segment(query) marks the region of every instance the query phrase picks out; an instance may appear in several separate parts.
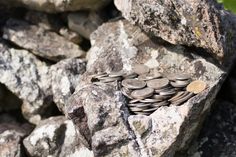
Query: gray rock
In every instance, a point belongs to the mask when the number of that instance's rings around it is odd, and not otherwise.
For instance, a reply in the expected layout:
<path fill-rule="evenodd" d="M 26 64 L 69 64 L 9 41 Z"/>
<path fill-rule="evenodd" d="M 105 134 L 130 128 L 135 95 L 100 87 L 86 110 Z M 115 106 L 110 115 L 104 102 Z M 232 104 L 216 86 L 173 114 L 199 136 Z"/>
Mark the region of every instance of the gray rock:
<path fill-rule="evenodd" d="M 160 37 L 165 40 L 173 44 L 176 44 L 192 46 L 203 48 L 209 53 L 213 56 L 221 61 L 226 60 L 231 57 L 234 52 L 236 45 L 236 41 L 235 39 L 236 35 L 235 31 L 236 27 L 236 17 L 223 10 L 219 10 L 219 4 L 214 0 L 190 0 L 192 1 L 184 0 L 177 1 L 173 0 L 168 0 L 164 2 L 157 0 L 150 1 L 150 0 L 129 1 L 119 0 L 115 0 L 115 4 L 122 13 L 124 17 L 133 23 L 139 25 L 142 29 L 150 34 Z M 206 52 L 201 52 L 205 55 L 207 55 Z"/>
<path fill-rule="evenodd" d="M 43 28 L 35 25 L 31 25 L 24 21 L 17 20 L 13 19 L 9 19 L 11 20 L 8 20 L 4 28 L 4 32 L 3 37 L 6 39 L 11 41 L 17 45 L 25 49 L 29 50 L 36 55 L 50 60 L 56 61 L 67 58 L 74 57 L 78 57 L 84 55 L 84 51 L 80 49 L 80 47 L 64 38 L 53 32 L 47 31 Z"/>
<path fill-rule="evenodd" d="M 205 116 L 212 104 L 216 95 L 219 90 L 229 66 L 227 67 L 217 66 L 211 63 L 209 59 L 205 59 L 198 55 L 195 51 L 187 49 L 181 46 L 174 46 L 159 40 L 149 38 L 137 27 L 132 25 L 123 19 L 118 21 L 112 21 L 102 25 L 91 36 L 92 47 L 89 52 L 87 58 L 88 58 L 87 71 L 84 75 L 81 83 L 77 89 L 78 91 L 71 96 L 66 106 L 67 116 L 73 120 L 82 138 L 83 143 L 92 148 L 95 156 L 121 156 L 138 157 L 165 156 L 170 157 L 174 155 L 176 151 L 184 149 L 189 143 L 196 132 L 199 128 Z M 190 99 L 180 106 L 162 106 L 149 116 L 131 115 L 128 111 L 124 97 L 117 89 L 117 85 L 115 84 L 97 86 L 90 83 L 90 75 L 99 72 L 120 71 L 118 70 L 131 71 L 131 66 L 136 63 L 146 64 L 149 67 L 156 68 L 161 72 L 167 73 L 182 72 L 189 73 L 194 80 L 199 79 L 204 81 L 209 85 L 207 89 Z"/>
<path fill-rule="evenodd" d="M 23 143 L 26 149 L 30 156 L 39 157 L 44 156 L 59 157 L 78 156 L 89 157 L 93 157 L 93 152 L 88 149 L 81 144 L 77 137 L 75 128 L 71 120 L 66 120 L 66 118 L 62 116 L 57 116 L 59 117 L 52 117 L 48 119 L 42 120 L 39 124 L 34 130 L 28 137 L 24 139 Z"/>
<path fill-rule="evenodd" d="M 6 1 L 4 0 L 0 0 L 0 4 L 3 4 L 8 6 L 9 7 L 25 7 L 34 10 L 42 11 L 52 13 L 69 11 L 86 10 L 95 10 L 100 9 L 112 1 L 110 0 L 65 0 L 50 1 L 46 0 L 35 1 L 31 0 L 10 0 Z"/>
<path fill-rule="evenodd" d="M 86 64 L 85 60 L 80 59 L 76 58 L 72 58 L 70 59 L 66 59 L 61 61 L 56 64 L 51 66 L 50 69 L 51 76 L 52 78 L 52 89 L 54 102 L 56 103 L 60 111 L 64 112 L 65 101 L 70 97 L 75 90 L 76 87 L 80 79 L 80 76 L 85 72 L 86 68 Z"/>
<path fill-rule="evenodd" d="M 11 122 L 7 123 L 0 123 L 0 156 L 3 157 L 23 157 L 25 154 L 24 150 L 22 146 L 22 141 L 27 132 L 21 127 L 16 124 L 18 123 L 14 123 Z"/>
<path fill-rule="evenodd" d="M 51 79 L 48 66 L 44 63 L 38 60 L 36 57 L 25 50 L 19 50 L 7 47 L 2 43 L 0 43 L 0 53 L 1 51 L 0 60 L 0 82 L 5 85 L 12 92 L 21 99 L 23 100 L 22 111 L 26 119 L 33 123 L 36 123 L 42 118 L 41 115 L 45 114 L 45 110 L 52 104 L 52 102 Z"/>
<path fill-rule="evenodd" d="M 72 30 L 78 33 L 84 37 L 88 39 L 90 39 L 90 34 L 97 29 L 97 27 L 101 25 L 103 21 L 101 17 L 95 12 L 88 12 L 82 11 L 84 12 L 80 12 L 72 13 L 68 14 L 67 21 L 68 19 L 68 27 Z"/>

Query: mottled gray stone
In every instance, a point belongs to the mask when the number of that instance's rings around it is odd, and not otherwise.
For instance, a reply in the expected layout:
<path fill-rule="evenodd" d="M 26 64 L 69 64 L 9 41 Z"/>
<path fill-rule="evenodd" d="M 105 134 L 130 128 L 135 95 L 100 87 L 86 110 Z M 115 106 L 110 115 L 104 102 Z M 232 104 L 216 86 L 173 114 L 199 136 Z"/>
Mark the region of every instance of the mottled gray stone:
<path fill-rule="evenodd" d="M 203 48 L 201 51 L 204 55 L 208 54 L 202 50 L 204 49 L 210 54 L 216 58 L 221 62 L 226 61 L 232 56 L 236 47 L 236 39 L 235 41 L 236 33 L 236 19 L 235 15 L 232 15 L 226 11 L 221 9 L 215 0 L 178 0 L 180 1 L 170 0 L 161 1 L 157 0 L 137 0 L 115 0 L 115 4 L 122 13 L 125 18 L 141 27 L 145 31 L 150 34 L 161 38 L 173 44 L 176 44 L 192 46 Z"/>
<path fill-rule="evenodd" d="M 77 137 L 76 131 L 74 125 L 71 120 L 66 120 L 66 118 L 62 116 L 57 116 L 59 117 L 52 117 L 48 119 L 46 119 L 40 122 L 30 135 L 24 139 L 23 143 L 29 155 L 29 156 L 40 157 L 42 156 L 61 157 L 75 156 L 80 157 L 78 156 L 85 157 L 93 157 L 93 152 L 88 149 L 82 145 Z"/>
<path fill-rule="evenodd" d="M 68 27 L 72 30 L 78 33 L 84 37 L 88 39 L 90 39 L 90 34 L 97 29 L 97 27 L 101 25 L 103 22 L 102 18 L 95 12 L 88 12 L 82 11 L 84 12 L 80 12 L 72 13 L 68 14 L 67 18 L 68 22 Z"/>
<path fill-rule="evenodd" d="M 25 21 L 15 20 L 16 19 L 12 19 L 8 20 L 4 28 L 4 30 L 3 37 L 6 39 L 11 41 L 17 45 L 25 49 L 29 50 L 36 55 L 50 60 L 56 61 L 67 58 L 74 57 L 78 57 L 84 55 L 84 51 L 80 49 L 81 48 L 77 45 L 58 35 L 57 33 L 48 31 L 43 28 L 36 25 L 31 25 Z"/>
<path fill-rule="evenodd" d="M 82 141 L 93 149 L 95 156 L 118 156 L 141 157 L 162 156 L 171 157 L 178 151 L 186 147 L 189 143 L 201 124 L 206 114 L 209 110 L 230 66 L 225 67 L 221 66 L 217 66 L 210 62 L 211 60 L 207 58 L 205 59 L 198 55 L 194 50 L 190 50 L 184 47 L 171 45 L 154 38 L 150 39 L 137 27 L 132 25 L 124 20 L 119 20 L 106 23 L 99 27 L 91 36 L 92 47 L 89 51 L 87 58 L 88 58 L 87 71 L 83 76 L 77 90 L 68 101 L 66 110 L 67 116 L 73 120 L 82 137 Z M 137 63 L 144 64 L 152 68 L 156 68 L 163 73 L 169 73 L 182 72 L 191 74 L 193 80 L 200 79 L 207 83 L 208 88 L 190 99 L 180 106 L 162 106 L 149 116 L 132 115 L 127 111 L 126 102 L 123 95 L 117 89 L 117 83 L 101 86 L 92 85 L 90 81 L 90 75 L 99 72 L 120 71 L 118 70 L 130 71 L 133 64 Z"/>
<path fill-rule="evenodd" d="M 42 0 L 38 1 L 34 0 L 10 0 L 6 1 L 4 0 L 0 0 L 0 4 L 3 4 L 8 6 L 9 7 L 25 7 L 34 10 L 42 11 L 51 13 L 62 12 L 70 11 L 85 10 L 96 10 L 101 8 L 108 4 L 112 0 L 58 0 L 54 1 Z"/>
<path fill-rule="evenodd" d="M 41 115 L 45 114 L 45 109 L 50 106 L 52 102 L 51 79 L 48 66 L 44 63 L 37 59 L 36 57 L 25 50 L 21 50 L 10 48 L 6 46 L 2 43 L 0 43 L 0 82 L 5 85 L 12 92 L 21 99 L 23 100 L 22 111 L 23 115 L 32 123 L 36 123 L 42 118 Z"/>
<path fill-rule="evenodd" d="M 86 68 L 86 64 L 85 60 L 80 59 L 76 58 L 72 58 L 70 59 L 66 59 L 61 61 L 56 64 L 51 66 L 50 69 L 51 76 L 52 81 L 52 85 L 53 99 L 60 111 L 64 112 L 64 108 L 65 102 L 72 94 L 74 92 L 77 85 L 80 79 L 80 76 L 85 72 Z"/>

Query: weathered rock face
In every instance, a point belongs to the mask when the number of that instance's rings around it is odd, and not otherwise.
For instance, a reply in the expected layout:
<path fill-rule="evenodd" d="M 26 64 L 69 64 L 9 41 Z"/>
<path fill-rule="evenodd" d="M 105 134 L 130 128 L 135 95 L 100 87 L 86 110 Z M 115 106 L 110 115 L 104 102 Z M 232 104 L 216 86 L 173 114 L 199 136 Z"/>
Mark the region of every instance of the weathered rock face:
<path fill-rule="evenodd" d="M 56 61 L 67 58 L 74 57 L 78 57 L 84 55 L 84 51 L 79 48 L 79 46 L 73 43 L 53 32 L 46 31 L 44 28 L 35 25 L 31 25 L 27 22 L 13 19 L 9 19 L 7 23 L 4 28 L 4 32 L 3 37 L 6 39 L 11 41 L 17 45 L 25 49 L 29 50 L 36 55 L 50 60 Z"/>
<path fill-rule="evenodd" d="M 85 72 L 86 68 L 86 64 L 85 60 L 83 60 L 76 58 L 72 58 L 70 59 L 66 59 L 61 61 L 56 64 L 51 66 L 50 69 L 50 71 L 52 79 L 52 89 L 54 102 L 56 103 L 60 111 L 64 112 L 64 109 L 65 103 L 75 90 L 76 86 L 77 86 L 80 79 L 80 75 L 81 75 Z"/>
<path fill-rule="evenodd" d="M 169 157 L 174 155 L 176 151 L 183 149 L 188 143 L 198 128 L 211 105 L 225 77 L 225 73 L 222 69 L 226 70 L 230 67 L 218 67 L 207 60 L 198 55 L 193 51 L 181 46 L 173 46 L 155 39 L 150 39 L 137 27 L 133 26 L 124 20 L 105 23 L 96 31 L 91 35 L 92 47 L 89 52 L 87 58 L 88 58 L 87 71 L 82 82 L 78 88 L 78 92 L 72 95 L 68 102 L 66 111 L 69 118 L 73 119 L 76 126 L 82 137 L 81 139 L 87 146 L 91 146 L 96 156 L 131 156 L 135 157 L 156 156 L 165 156 Z M 180 106 L 164 106 L 159 108 L 149 116 L 135 115 L 130 115 L 126 106 L 126 102 L 123 95 L 117 89 L 117 84 L 103 85 L 98 86 L 91 84 L 89 74 L 100 72 L 120 71 L 118 70 L 131 71 L 131 66 L 136 63 L 140 63 L 152 68 L 156 68 L 161 72 L 169 73 L 180 72 L 190 73 L 194 79 L 200 79 L 206 82 L 208 86 L 206 90 L 190 99 L 185 103 Z"/>
<path fill-rule="evenodd" d="M 0 53 L 1 51 L 0 60 L 0 82 L 6 85 L 6 87 L 21 99 L 23 100 L 22 111 L 25 117 L 30 121 L 36 124 L 41 118 L 40 114 L 44 113 L 46 108 L 52 103 L 51 79 L 49 74 L 49 70 L 48 66 L 44 63 L 40 61 L 34 56 L 25 50 L 19 50 L 7 47 L 0 43 Z"/>
<path fill-rule="evenodd" d="M 52 13 L 58 12 L 73 11 L 89 9 L 91 10 L 95 10 L 99 9 L 108 4 L 111 0 L 65 0 L 60 0 L 54 1 L 42 0 L 38 1 L 34 0 L 11 0 L 7 1 L 3 0 L 0 0 L 0 4 L 4 4 L 9 6 L 12 7 L 22 6 L 26 7 L 30 9 L 42 11 Z"/>
<path fill-rule="evenodd" d="M 67 20 L 68 18 L 68 27 L 72 30 L 78 33 L 84 37 L 88 39 L 90 39 L 90 34 L 97 29 L 97 27 L 101 25 L 103 21 L 99 15 L 94 12 L 75 12 L 77 13 L 72 13 L 68 14 Z"/>
<path fill-rule="evenodd" d="M 77 137 L 75 128 L 71 120 L 66 120 L 66 118 L 62 116 L 58 116 L 60 117 L 54 117 L 41 121 L 40 123 L 34 130 L 27 138 L 25 138 L 23 142 L 28 154 L 31 156 L 37 157 L 46 156 L 57 157 L 78 156 L 89 157 L 93 157 L 93 153 L 81 144 Z"/>
<path fill-rule="evenodd" d="M 159 37 L 173 44 L 176 44 L 192 46 L 204 48 L 209 53 L 221 61 L 230 57 L 231 57 L 234 52 L 236 46 L 235 33 L 235 22 L 236 20 L 235 16 L 229 14 L 225 11 L 219 9 L 215 0 L 191 0 L 193 1 L 183 0 L 178 1 L 170 0 L 166 0 L 165 2 L 157 0 L 149 1 L 151 0 L 138 0 L 140 1 L 132 0 L 127 1 L 119 0 L 115 0 L 115 4 L 120 11 L 122 12 L 124 17 L 133 23 L 135 23 L 141 27 L 145 31 L 152 35 Z"/>

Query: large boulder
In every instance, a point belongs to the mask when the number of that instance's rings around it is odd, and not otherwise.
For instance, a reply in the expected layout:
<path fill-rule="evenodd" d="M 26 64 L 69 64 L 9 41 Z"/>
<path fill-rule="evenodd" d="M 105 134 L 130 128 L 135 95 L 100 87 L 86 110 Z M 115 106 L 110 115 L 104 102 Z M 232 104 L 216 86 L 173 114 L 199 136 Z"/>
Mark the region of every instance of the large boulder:
<path fill-rule="evenodd" d="M 7 1 L 3 0 L 0 0 L 0 4 L 3 4 L 9 7 L 17 7 L 22 6 L 30 9 L 47 12 L 51 13 L 64 12 L 68 11 L 87 10 L 96 10 L 101 8 L 107 5 L 112 0 L 65 0 L 59 0 L 55 1 L 41 0 L 40 1 L 36 0 L 11 0 Z"/>
<path fill-rule="evenodd" d="M 181 0 L 177 1 L 173 0 L 167 0 L 163 1 L 155 0 L 149 1 L 151 0 L 126 0 L 128 1 L 120 0 L 115 0 L 115 4 L 122 13 L 125 18 L 141 27 L 145 31 L 150 34 L 161 38 L 171 43 L 176 45 L 176 44 L 192 46 L 199 48 L 204 48 L 199 50 L 204 55 L 210 54 L 216 58 L 221 62 L 225 59 L 227 60 L 234 52 L 236 45 L 236 41 L 235 39 L 236 35 L 235 31 L 236 27 L 235 25 L 236 17 L 221 9 L 219 5 L 215 0 Z"/>
<path fill-rule="evenodd" d="M 89 157 L 93 157 L 93 153 L 81 144 L 79 139 L 77 137 L 76 131 L 73 123 L 69 120 L 62 116 L 57 116 L 59 117 L 52 117 L 48 119 L 42 120 L 39 124 L 28 137 L 25 138 L 23 142 L 29 156 L 39 157 L 43 156 L 60 157 L 74 156 Z"/>
<path fill-rule="evenodd" d="M 132 157 L 159 156 L 173 156 L 175 152 L 185 148 L 199 129 L 204 118 L 212 104 L 230 66 L 223 67 L 222 65 L 216 66 L 211 59 L 206 59 L 199 55 L 194 50 L 179 46 L 171 45 L 159 39 L 147 37 L 138 27 L 132 25 L 125 20 L 110 21 L 100 27 L 90 36 L 92 45 L 87 57 L 88 58 L 87 71 L 83 76 L 77 90 L 68 101 L 66 108 L 67 116 L 73 120 L 80 134 L 82 142 L 88 147 L 91 147 L 95 156 L 128 156 Z M 130 71 L 132 66 L 137 63 L 144 64 L 151 68 L 155 68 L 164 73 L 169 73 L 182 72 L 191 74 L 193 80 L 200 79 L 207 83 L 208 88 L 202 92 L 196 95 L 180 106 L 173 105 L 160 107 L 153 113 L 149 116 L 139 115 L 133 115 L 128 111 L 126 99 L 119 90 L 116 83 L 99 85 L 91 84 L 91 75 L 100 72 L 120 71 L 118 70 Z"/>

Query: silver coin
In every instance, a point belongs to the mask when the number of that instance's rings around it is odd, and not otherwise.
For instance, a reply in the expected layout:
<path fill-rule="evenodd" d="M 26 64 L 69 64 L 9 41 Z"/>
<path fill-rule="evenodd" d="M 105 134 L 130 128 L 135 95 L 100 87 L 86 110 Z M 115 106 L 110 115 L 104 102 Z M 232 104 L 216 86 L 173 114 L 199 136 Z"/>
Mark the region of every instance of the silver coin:
<path fill-rule="evenodd" d="M 147 81 L 147 86 L 154 89 L 161 89 L 169 85 L 169 80 L 166 78 L 162 78 L 160 79 L 155 79 Z"/>
<path fill-rule="evenodd" d="M 169 89 L 171 90 L 167 90 L 159 92 L 160 95 L 166 96 L 170 96 L 176 94 L 176 93 L 175 89 Z"/>
<path fill-rule="evenodd" d="M 148 73 L 150 74 L 144 75 L 146 74 L 140 75 L 139 74 L 138 79 L 141 80 L 146 81 L 155 79 L 160 78 L 163 76 L 159 73 L 153 74 Z"/>
<path fill-rule="evenodd" d="M 134 112 L 143 111 L 143 109 L 136 107 L 129 107 L 130 110 Z"/>
<path fill-rule="evenodd" d="M 130 100 L 129 103 L 133 104 L 132 103 L 140 102 L 140 99 L 132 99 L 134 100 Z"/>
<path fill-rule="evenodd" d="M 173 96 L 173 97 L 168 100 L 169 101 L 174 101 L 178 100 L 178 98 L 182 96 L 185 92 L 186 91 L 180 91 L 178 92 L 177 93 L 177 94 Z"/>
<path fill-rule="evenodd" d="M 152 107 L 158 107 L 165 106 L 169 105 L 169 102 L 167 101 L 161 101 L 163 102 L 152 103 Z"/>
<path fill-rule="evenodd" d="M 111 82 L 117 81 L 121 80 L 121 77 L 108 77 L 104 78 L 100 78 L 100 82 L 106 83 Z"/>
<path fill-rule="evenodd" d="M 139 74 L 139 75 L 148 73 L 150 70 L 146 65 L 140 64 L 136 64 L 135 66 L 134 64 L 133 71 L 138 74 Z"/>
<path fill-rule="evenodd" d="M 102 73 L 96 74 L 92 76 L 93 78 L 98 79 L 103 77 L 107 77 L 108 75 L 108 74 L 104 72 L 105 73 Z"/>
<path fill-rule="evenodd" d="M 120 88 L 122 89 L 119 91 L 123 92 L 121 93 L 130 99 L 134 99 L 133 98 L 130 94 L 132 94 L 124 88 Z"/>
<path fill-rule="evenodd" d="M 155 89 L 155 93 L 159 94 L 160 92 L 173 89 L 173 87 L 172 87 L 168 85 L 168 86 L 165 87 L 160 89 Z"/>
<path fill-rule="evenodd" d="M 143 110 L 145 112 L 153 112 L 157 110 L 159 108 L 157 107 L 153 107 L 155 108 L 151 108 Z"/>
<path fill-rule="evenodd" d="M 146 86 L 146 82 L 142 81 L 143 80 L 131 79 L 126 79 L 122 81 L 122 86 L 123 86 L 129 89 L 140 89 L 145 87 Z"/>
<path fill-rule="evenodd" d="M 180 99 L 179 99 L 176 101 L 172 103 L 172 105 L 176 105 L 177 106 L 184 103 L 186 101 L 191 98 L 194 94 L 190 92 L 188 92 L 188 94 Z"/>
<path fill-rule="evenodd" d="M 191 78 L 190 74 L 184 73 L 178 73 L 177 75 L 176 73 L 175 79 L 178 80 L 187 80 Z"/>
<path fill-rule="evenodd" d="M 178 81 L 173 81 L 169 83 L 174 87 L 179 88 L 184 88 L 185 87 L 190 83 L 189 80 L 176 80 Z"/>
<path fill-rule="evenodd" d="M 147 98 L 145 99 L 139 100 L 140 102 L 147 103 L 151 103 L 158 102 L 160 101 L 156 99 Z"/>
<path fill-rule="evenodd" d="M 168 96 L 166 96 L 155 94 L 152 96 L 152 98 L 157 100 L 160 101 L 164 100 L 170 97 Z"/>
<path fill-rule="evenodd" d="M 110 78 L 111 77 L 120 77 L 126 74 L 125 73 L 124 71 L 119 71 L 117 72 L 111 72 L 108 74 Z"/>
<path fill-rule="evenodd" d="M 137 99 L 141 99 L 152 96 L 154 91 L 154 89 L 147 87 L 142 89 L 132 91 L 131 94 L 132 97 Z"/>
<path fill-rule="evenodd" d="M 133 79 L 137 77 L 139 75 L 133 72 L 129 72 L 131 73 L 127 73 L 123 75 L 123 78 L 128 79 Z"/>

